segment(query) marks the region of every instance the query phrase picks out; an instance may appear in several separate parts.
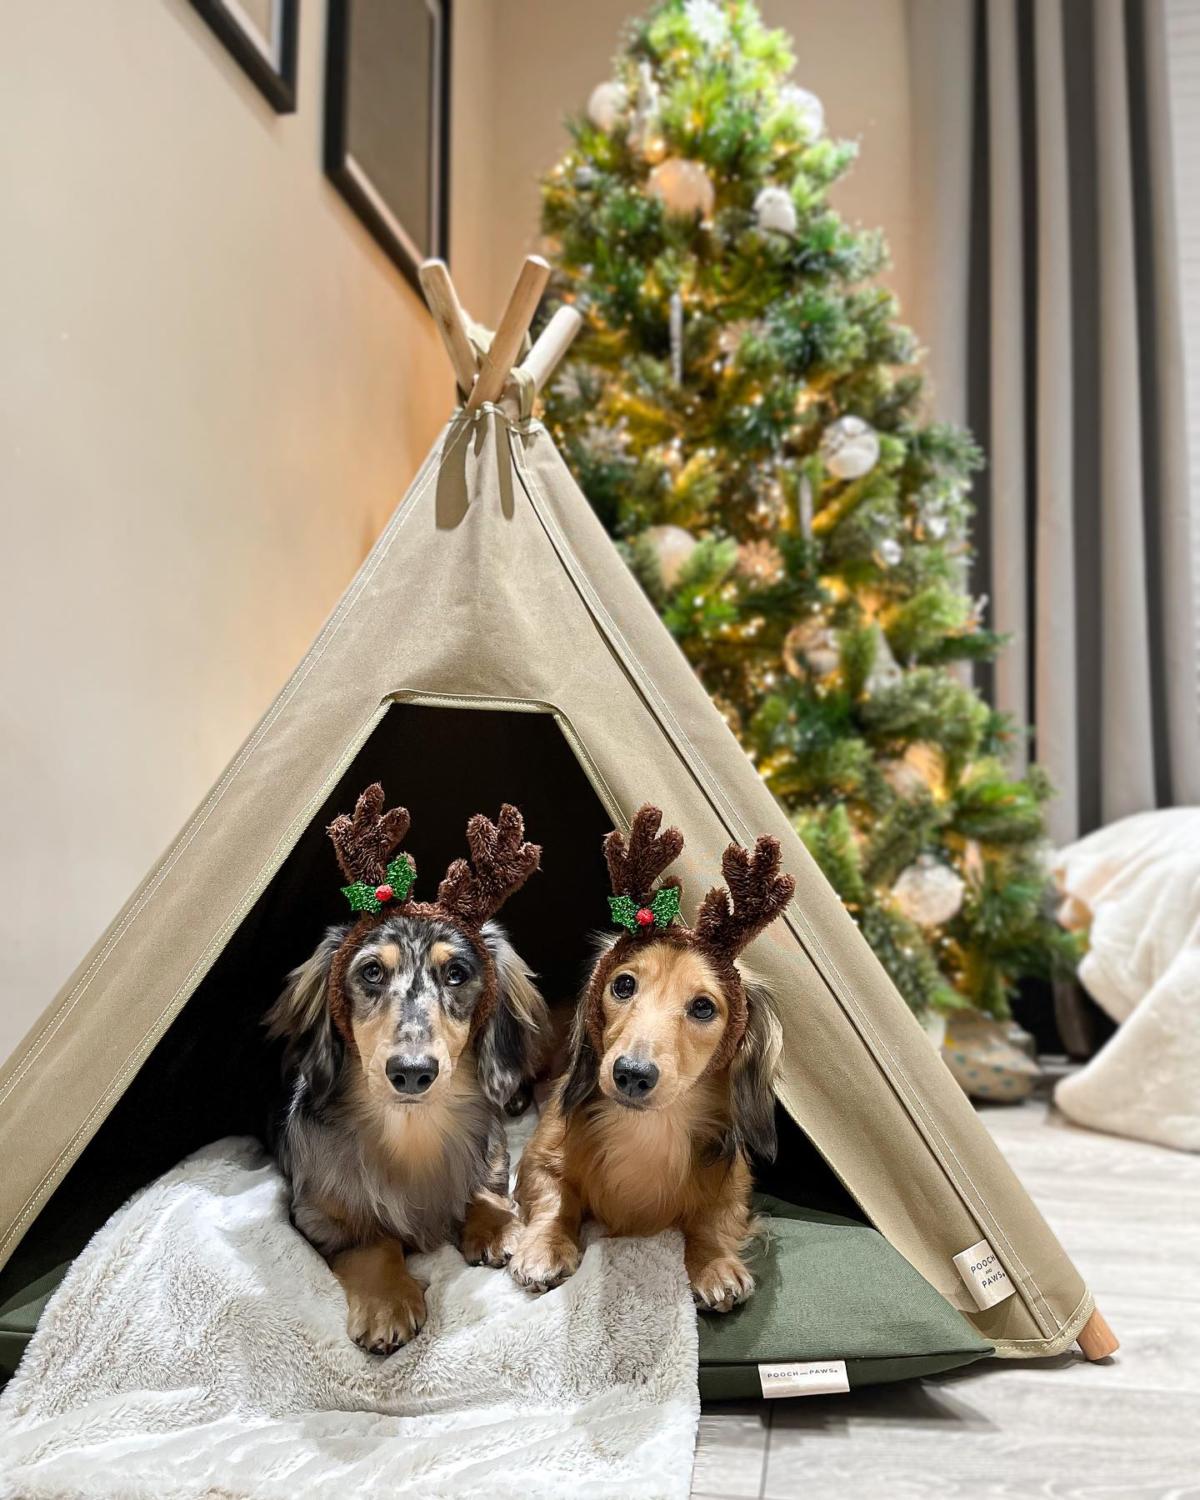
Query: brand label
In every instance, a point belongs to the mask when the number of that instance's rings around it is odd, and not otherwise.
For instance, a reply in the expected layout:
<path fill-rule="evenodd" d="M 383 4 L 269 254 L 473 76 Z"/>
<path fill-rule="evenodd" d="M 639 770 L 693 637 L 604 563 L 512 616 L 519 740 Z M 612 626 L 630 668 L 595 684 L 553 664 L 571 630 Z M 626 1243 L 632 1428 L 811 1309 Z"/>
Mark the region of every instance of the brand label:
<path fill-rule="evenodd" d="M 982 1240 L 953 1257 L 954 1264 L 980 1310 L 990 1308 L 1012 1295 L 1015 1289 L 987 1240 Z"/>
<path fill-rule="evenodd" d="M 759 1363 L 758 1368 L 762 1396 L 767 1399 L 782 1397 L 848 1392 L 849 1388 L 845 1360 L 823 1360 L 808 1362 Z"/>

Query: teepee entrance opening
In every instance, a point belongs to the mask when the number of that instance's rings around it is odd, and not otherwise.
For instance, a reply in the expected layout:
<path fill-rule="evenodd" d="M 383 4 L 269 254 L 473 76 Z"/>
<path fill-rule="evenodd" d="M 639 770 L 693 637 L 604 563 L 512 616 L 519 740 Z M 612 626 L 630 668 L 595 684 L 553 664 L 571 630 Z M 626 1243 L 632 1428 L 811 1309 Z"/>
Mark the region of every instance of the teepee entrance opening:
<path fill-rule="evenodd" d="M 588 968 L 591 933 L 606 926 L 608 884 L 600 846 L 613 824 L 552 713 L 392 702 L 106 1120 L 53 1195 L 0 1277 L 0 1305 L 9 1291 L 58 1274 L 105 1219 L 130 1195 L 192 1151 L 227 1134 L 265 1136 L 267 1119 L 279 1102 L 279 1055 L 264 1037 L 261 1020 L 290 970 L 309 955 L 328 925 L 345 920 L 344 901 L 325 830 L 337 813 L 352 805 L 362 787 L 377 780 L 413 814 L 406 847 L 417 863 L 417 892 L 428 899 L 448 864 L 462 852 L 466 822 L 474 811 L 495 812 L 504 800 L 522 807 L 529 836 L 544 846 L 543 871 L 509 901 L 502 920 L 552 1007 L 572 1007 Z M 804 1183 L 807 1205 L 860 1217 L 860 1211 L 804 1135 L 780 1108 L 781 1160 L 789 1184 Z"/>

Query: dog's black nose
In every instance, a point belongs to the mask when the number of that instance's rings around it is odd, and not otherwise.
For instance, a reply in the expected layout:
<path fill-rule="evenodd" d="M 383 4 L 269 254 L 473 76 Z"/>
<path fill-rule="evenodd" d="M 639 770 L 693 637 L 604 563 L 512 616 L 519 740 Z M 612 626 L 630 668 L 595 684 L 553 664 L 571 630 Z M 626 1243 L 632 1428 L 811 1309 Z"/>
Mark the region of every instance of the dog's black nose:
<path fill-rule="evenodd" d="M 410 1057 L 398 1056 L 391 1057 L 386 1068 L 386 1073 L 395 1090 L 401 1095 L 412 1096 L 423 1094 L 431 1087 L 439 1072 L 439 1062 L 434 1056 Z"/>
<path fill-rule="evenodd" d="M 613 1077 L 619 1091 L 627 1097 L 635 1101 L 643 1099 L 654 1089 L 660 1076 L 658 1067 L 652 1062 L 621 1055 L 613 1065 Z"/>

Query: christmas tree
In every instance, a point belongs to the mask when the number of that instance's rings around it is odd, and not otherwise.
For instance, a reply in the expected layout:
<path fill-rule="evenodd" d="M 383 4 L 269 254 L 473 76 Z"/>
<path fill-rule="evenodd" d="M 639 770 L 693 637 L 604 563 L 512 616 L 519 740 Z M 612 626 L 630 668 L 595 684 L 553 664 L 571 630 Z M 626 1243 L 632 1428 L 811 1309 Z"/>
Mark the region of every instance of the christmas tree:
<path fill-rule="evenodd" d="M 988 660 L 1003 646 L 964 587 L 976 448 L 966 432 L 923 421 L 914 336 L 898 322 L 895 298 L 872 279 L 886 261 L 881 235 L 849 228 L 828 205 L 827 190 L 852 164 L 855 147 L 826 137 L 821 101 L 789 79 L 794 60 L 785 34 L 766 28 L 751 0 L 666 0 L 630 28 L 612 79 L 595 88 L 584 115 L 571 123 L 572 147 L 543 183 L 543 226 L 554 247 L 557 293 L 583 313 L 586 325 L 547 402 L 547 419 L 581 486 L 750 756 L 909 1003 L 919 1013 L 967 1004 L 1003 1016 L 1017 981 L 1072 961 L 1070 942 L 1048 916 L 1042 808 L 1050 789 L 1038 770 L 1015 780 L 1003 763 L 1014 729 L 971 689 L 957 664 Z"/>

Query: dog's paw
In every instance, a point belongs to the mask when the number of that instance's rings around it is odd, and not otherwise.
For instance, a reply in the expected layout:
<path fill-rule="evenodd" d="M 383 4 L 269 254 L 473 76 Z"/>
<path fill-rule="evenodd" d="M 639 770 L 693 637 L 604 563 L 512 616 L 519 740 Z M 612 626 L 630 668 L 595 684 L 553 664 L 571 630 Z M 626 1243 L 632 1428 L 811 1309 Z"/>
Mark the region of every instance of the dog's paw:
<path fill-rule="evenodd" d="M 470 1265 L 500 1268 L 508 1265 L 517 1247 L 520 1236 L 520 1225 L 515 1217 L 498 1218 L 487 1224 L 468 1224 L 464 1229 L 460 1247 L 463 1257 Z"/>
<path fill-rule="evenodd" d="M 691 1279 L 693 1299 L 700 1311 L 724 1313 L 748 1299 L 753 1292 L 755 1284 L 752 1276 L 741 1260 L 735 1256 L 723 1256 L 715 1259 L 700 1268 Z"/>
<path fill-rule="evenodd" d="M 423 1327 L 427 1316 L 424 1293 L 417 1283 L 413 1282 L 385 1296 L 357 1293 L 349 1295 L 347 1327 L 350 1339 L 367 1352 L 379 1356 L 390 1355 L 410 1341 Z"/>
<path fill-rule="evenodd" d="M 577 1271 L 581 1253 L 578 1246 L 564 1236 L 548 1239 L 544 1235 L 523 1236 L 509 1264 L 509 1271 L 516 1283 L 530 1293 L 541 1294 L 556 1287 Z"/>

